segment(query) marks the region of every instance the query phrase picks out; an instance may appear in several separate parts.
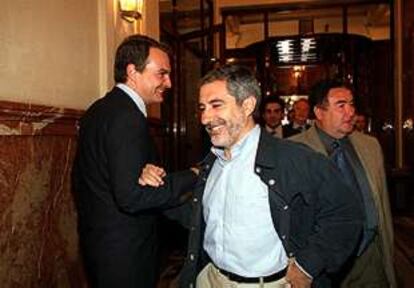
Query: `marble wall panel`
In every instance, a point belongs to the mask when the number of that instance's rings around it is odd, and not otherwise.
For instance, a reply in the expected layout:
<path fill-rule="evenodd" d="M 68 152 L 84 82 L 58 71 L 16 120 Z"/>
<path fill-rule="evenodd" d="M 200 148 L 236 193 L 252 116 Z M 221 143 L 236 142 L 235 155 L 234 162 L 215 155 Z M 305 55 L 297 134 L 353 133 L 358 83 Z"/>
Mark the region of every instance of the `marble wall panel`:
<path fill-rule="evenodd" d="M 13 103 L 0 101 L 0 279 L 1 287 L 87 287 L 78 248 L 77 221 L 70 183 L 71 168 L 76 146 L 76 127 L 82 111 Z"/>

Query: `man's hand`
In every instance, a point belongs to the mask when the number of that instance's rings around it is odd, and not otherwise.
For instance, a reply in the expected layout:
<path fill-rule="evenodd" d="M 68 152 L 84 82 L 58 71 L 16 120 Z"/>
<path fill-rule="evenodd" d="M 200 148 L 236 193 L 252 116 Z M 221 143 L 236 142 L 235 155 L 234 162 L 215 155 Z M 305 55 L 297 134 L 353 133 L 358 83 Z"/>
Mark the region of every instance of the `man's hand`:
<path fill-rule="evenodd" d="M 166 176 L 166 173 L 164 169 L 160 167 L 156 166 L 152 164 L 146 164 L 146 165 L 142 171 L 138 181 L 139 184 L 145 186 L 147 185 L 155 187 L 159 187 L 159 186 L 164 184 L 162 178 Z"/>
<path fill-rule="evenodd" d="M 197 167 L 191 167 L 190 169 L 195 175 L 199 175 L 200 169 Z"/>
<path fill-rule="evenodd" d="M 288 282 L 290 283 L 292 288 L 309 288 L 311 287 L 312 279 L 310 278 L 297 266 L 295 261 L 293 260 L 294 261 L 290 261 L 287 272 L 285 277 Z"/>

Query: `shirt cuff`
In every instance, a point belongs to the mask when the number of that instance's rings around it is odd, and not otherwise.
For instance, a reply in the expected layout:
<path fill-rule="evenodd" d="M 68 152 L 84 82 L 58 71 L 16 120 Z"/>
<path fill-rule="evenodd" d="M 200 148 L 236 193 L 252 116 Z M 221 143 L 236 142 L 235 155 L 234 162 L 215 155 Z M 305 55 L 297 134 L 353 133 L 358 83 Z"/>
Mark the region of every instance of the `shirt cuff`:
<path fill-rule="evenodd" d="M 294 261 L 296 266 L 300 269 L 298 270 L 301 270 L 306 276 L 312 280 L 313 280 L 313 277 L 299 264 L 296 259 Z"/>

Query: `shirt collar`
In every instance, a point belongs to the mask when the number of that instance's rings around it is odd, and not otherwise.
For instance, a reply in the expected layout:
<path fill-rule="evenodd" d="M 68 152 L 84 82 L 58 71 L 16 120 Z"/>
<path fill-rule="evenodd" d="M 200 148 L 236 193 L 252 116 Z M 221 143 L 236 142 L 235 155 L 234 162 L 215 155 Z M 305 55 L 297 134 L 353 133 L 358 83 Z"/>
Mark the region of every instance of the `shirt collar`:
<path fill-rule="evenodd" d="M 349 142 L 349 140 L 348 136 L 338 139 L 331 136 L 321 129 L 316 125 L 315 126 L 316 130 L 319 136 L 329 155 L 333 152 L 333 143 L 335 142 L 339 142 L 341 145 L 350 143 Z"/>
<path fill-rule="evenodd" d="M 306 123 L 302 125 L 295 122 L 293 122 L 293 126 L 292 124 L 293 129 L 301 129 L 301 130 L 305 128 L 306 127 Z"/>
<path fill-rule="evenodd" d="M 123 83 L 117 83 L 116 86 L 117 87 L 124 91 L 133 101 L 141 112 L 143 113 L 145 117 L 147 117 L 147 113 L 146 106 L 143 100 L 135 91 L 125 84 Z"/>

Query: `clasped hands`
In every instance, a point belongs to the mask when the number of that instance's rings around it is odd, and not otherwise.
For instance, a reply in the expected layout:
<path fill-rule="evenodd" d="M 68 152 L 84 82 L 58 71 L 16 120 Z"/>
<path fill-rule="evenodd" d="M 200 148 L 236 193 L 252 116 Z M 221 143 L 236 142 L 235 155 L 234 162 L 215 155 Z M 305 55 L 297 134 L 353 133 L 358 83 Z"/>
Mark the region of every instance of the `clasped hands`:
<path fill-rule="evenodd" d="M 151 164 L 146 164 L 146 165 L 142 171 L 140 176 L 138 180 L 138 183 L 143 186 L 149 185 L 150 186 L 154 187 L 158 187 L 164 184 L 163 178 L 167 175 L 164 169 L 155 165 Z"/>
<path fill-rule="evenodd" d="M 164 183 L 163 179 L 166 175 L 166 174 L 165 170 L 161 167 L 157 166 L 153 164 L 146 164 L 146 165 L 143 169 L 140 176 L 139 175 L 138 183 L 143 186 L 147 186 L 146 185 L 154 187 L 158 187 L 163 185 Z M 199 173 L 199 169 L 195 167 L 191 167 L 190 169 L 194 174 L 198 175 Z"/>

